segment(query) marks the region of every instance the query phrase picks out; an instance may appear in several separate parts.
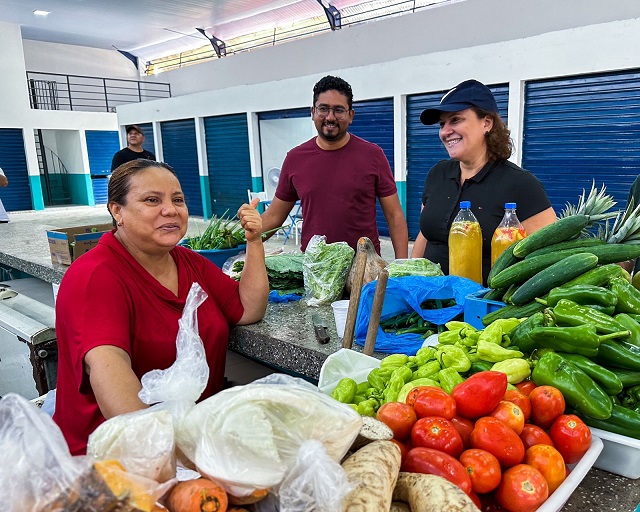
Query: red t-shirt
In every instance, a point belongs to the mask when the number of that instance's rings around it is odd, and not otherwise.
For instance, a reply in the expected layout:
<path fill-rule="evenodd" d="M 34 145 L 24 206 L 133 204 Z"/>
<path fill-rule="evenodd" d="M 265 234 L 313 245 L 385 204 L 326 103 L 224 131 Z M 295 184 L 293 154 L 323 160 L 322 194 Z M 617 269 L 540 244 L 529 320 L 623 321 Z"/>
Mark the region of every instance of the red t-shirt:
<path fill-rule="evenodd" d="M 84 356 L 89 350 L 98 346 L 109 345 L 120 347 L 129 354 L 135 374 L 140 378 L 150 370 L 168 368 L 175 360 L 178 325 L 188 293 L 193 282 L 198 282 L 209 296 L 198 309 L 199 334 L 204 344 L 210 369 L 209 382 L 200 399 L 207 398 L 223 388 L 226 353 L 230 325 L 237 324 L 243 313 L 237 282 L 225 275 L 220 269 L 197 253 L 179 246 L 170 251 L 177 265 L 179 289 L 177 297 L 154 278 L 133 258 L 112 233 L 106 233 L 95 248 L 79 258 L 70 266 L 61 283 L 56 302 L 56 328 L 58 347 L 58 366 L 55 419 L 62 431 L 73 455 L 85 453 L 88 437 L 104 420 L 91 389 L 89 379 L 83 367 Z"/>
<path fill-rule="evenodd" d="M 327 243 L 345 241 L 355 250 L 359 238 L 365 236 L 371 239 L 380 254 L 380 245 L 376 219 L 376 197 L 388 197 L 398 192 L 388 161 L 380 147 L 350 133 L 350 139 L 346 145 L 336 150 L 322 150 L 316 143 L 315 137 L 288 152 L 282 167 L 278 185 L 275 195 L 280 199 L 288 202 L 300 200 L 303 214 L 301 249 L 305 249 L 312 235 L 325 235 Z"/>

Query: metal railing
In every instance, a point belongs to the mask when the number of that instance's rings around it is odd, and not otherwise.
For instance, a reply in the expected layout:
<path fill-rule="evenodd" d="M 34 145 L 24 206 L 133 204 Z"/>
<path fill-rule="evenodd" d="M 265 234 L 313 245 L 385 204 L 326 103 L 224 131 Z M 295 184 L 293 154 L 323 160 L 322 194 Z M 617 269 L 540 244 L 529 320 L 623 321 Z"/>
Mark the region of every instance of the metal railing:
<path fill-rule="evenodd" d="M 45 110 L 68 110 L 98 112 L 115 112 L 115 108 L 120 105 L 171 97 L 170 84 L 152 81 L 143 81 L 51 73 L 27 71 L 27 81 L 29 92 L 31 108 Z"/>

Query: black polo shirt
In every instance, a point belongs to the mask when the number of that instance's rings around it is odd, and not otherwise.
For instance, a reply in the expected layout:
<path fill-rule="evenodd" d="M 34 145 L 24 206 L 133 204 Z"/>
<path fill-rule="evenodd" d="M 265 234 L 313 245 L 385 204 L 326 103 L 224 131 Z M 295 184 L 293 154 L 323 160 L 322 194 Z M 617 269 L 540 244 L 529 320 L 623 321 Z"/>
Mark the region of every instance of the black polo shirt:
<path fill-rule="evenodd" d="M 485 282 L 490 269 L 491 259 L 491 239 L 495 230 L 504 216 L 504 203 L 514 201 L 517 205 L 516 213 L 521 222 L 549 208 L 551 204 L 540 181 L 531 173 L 508 161 L 499 161 L 486 164 L 480 172 L 460 186 L 460 166 L 457 160 L 445 160 L 438 163 L 429 172 L 426 179 L 422 198 L 423 208 L 420 219 L 421 232 L 428 241 L 424 257 L 441 265 L 443 272 L 448 273 L 448 236 L 451 225 L 459 209 L 459 201 L 470 201 L 472 211 L 480 223 L 483 239 L 483 278 Z"/>

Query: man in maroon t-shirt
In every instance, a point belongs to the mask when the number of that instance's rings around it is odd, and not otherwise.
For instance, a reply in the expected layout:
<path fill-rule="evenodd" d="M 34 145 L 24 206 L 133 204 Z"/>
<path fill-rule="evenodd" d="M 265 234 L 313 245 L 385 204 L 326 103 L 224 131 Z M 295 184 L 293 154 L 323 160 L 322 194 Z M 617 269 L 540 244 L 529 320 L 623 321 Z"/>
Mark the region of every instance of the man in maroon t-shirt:
<path fill-rule="evenodd" d="M 301 202 L 303 220 L 301 248 L 303 252 L 313 235 L 325 235 L 327 243 L 345 241 L 355 249 L 358 239 L 363 236 L 370 238 L 379 254 L 380 244 L 376 221 L 376 197 L 380 202 L 389 230 L 396 258 L 408 258 L 408 234 L 406 222 L 399 200 L 395 183 L 388 161 L 380 147 L 349 133 L 348 128 L 352 122 L 354 114 L 352 107 L 353 94 L 350 85 L 339 77 L 325 76 L 314 86 L 311 113 L 318 135 L 288 152 L 283 164 L 275 196 L 263 216 L 263 230 L 268 231 L 283 224 L 297 201 Z"/>

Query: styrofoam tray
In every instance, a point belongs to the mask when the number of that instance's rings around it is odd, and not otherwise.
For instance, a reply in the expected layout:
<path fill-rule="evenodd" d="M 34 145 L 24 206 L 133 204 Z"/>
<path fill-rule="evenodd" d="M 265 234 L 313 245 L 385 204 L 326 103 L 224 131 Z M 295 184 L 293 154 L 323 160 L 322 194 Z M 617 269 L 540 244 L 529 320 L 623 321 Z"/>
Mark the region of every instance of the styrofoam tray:
<path fill-rule="evenodd" d="M 565 480 L 536 512 L 559 512 L 591 468 L 603 449 L 603 443 L 600 438 L 592 433 L 592 442 L 590 447 L 580 460 L 576 465 L 569 465 L 571 472 Z"/>
<path fill-rule="evenodd" d="M 596 436 L 601 438 L 604 446 L 602 452 L 594 464 L 594 467 L 631 479 L 636 479 L 640 478 L 640 440 L 595 428 L 591 428 L 592 435 Z"/>

